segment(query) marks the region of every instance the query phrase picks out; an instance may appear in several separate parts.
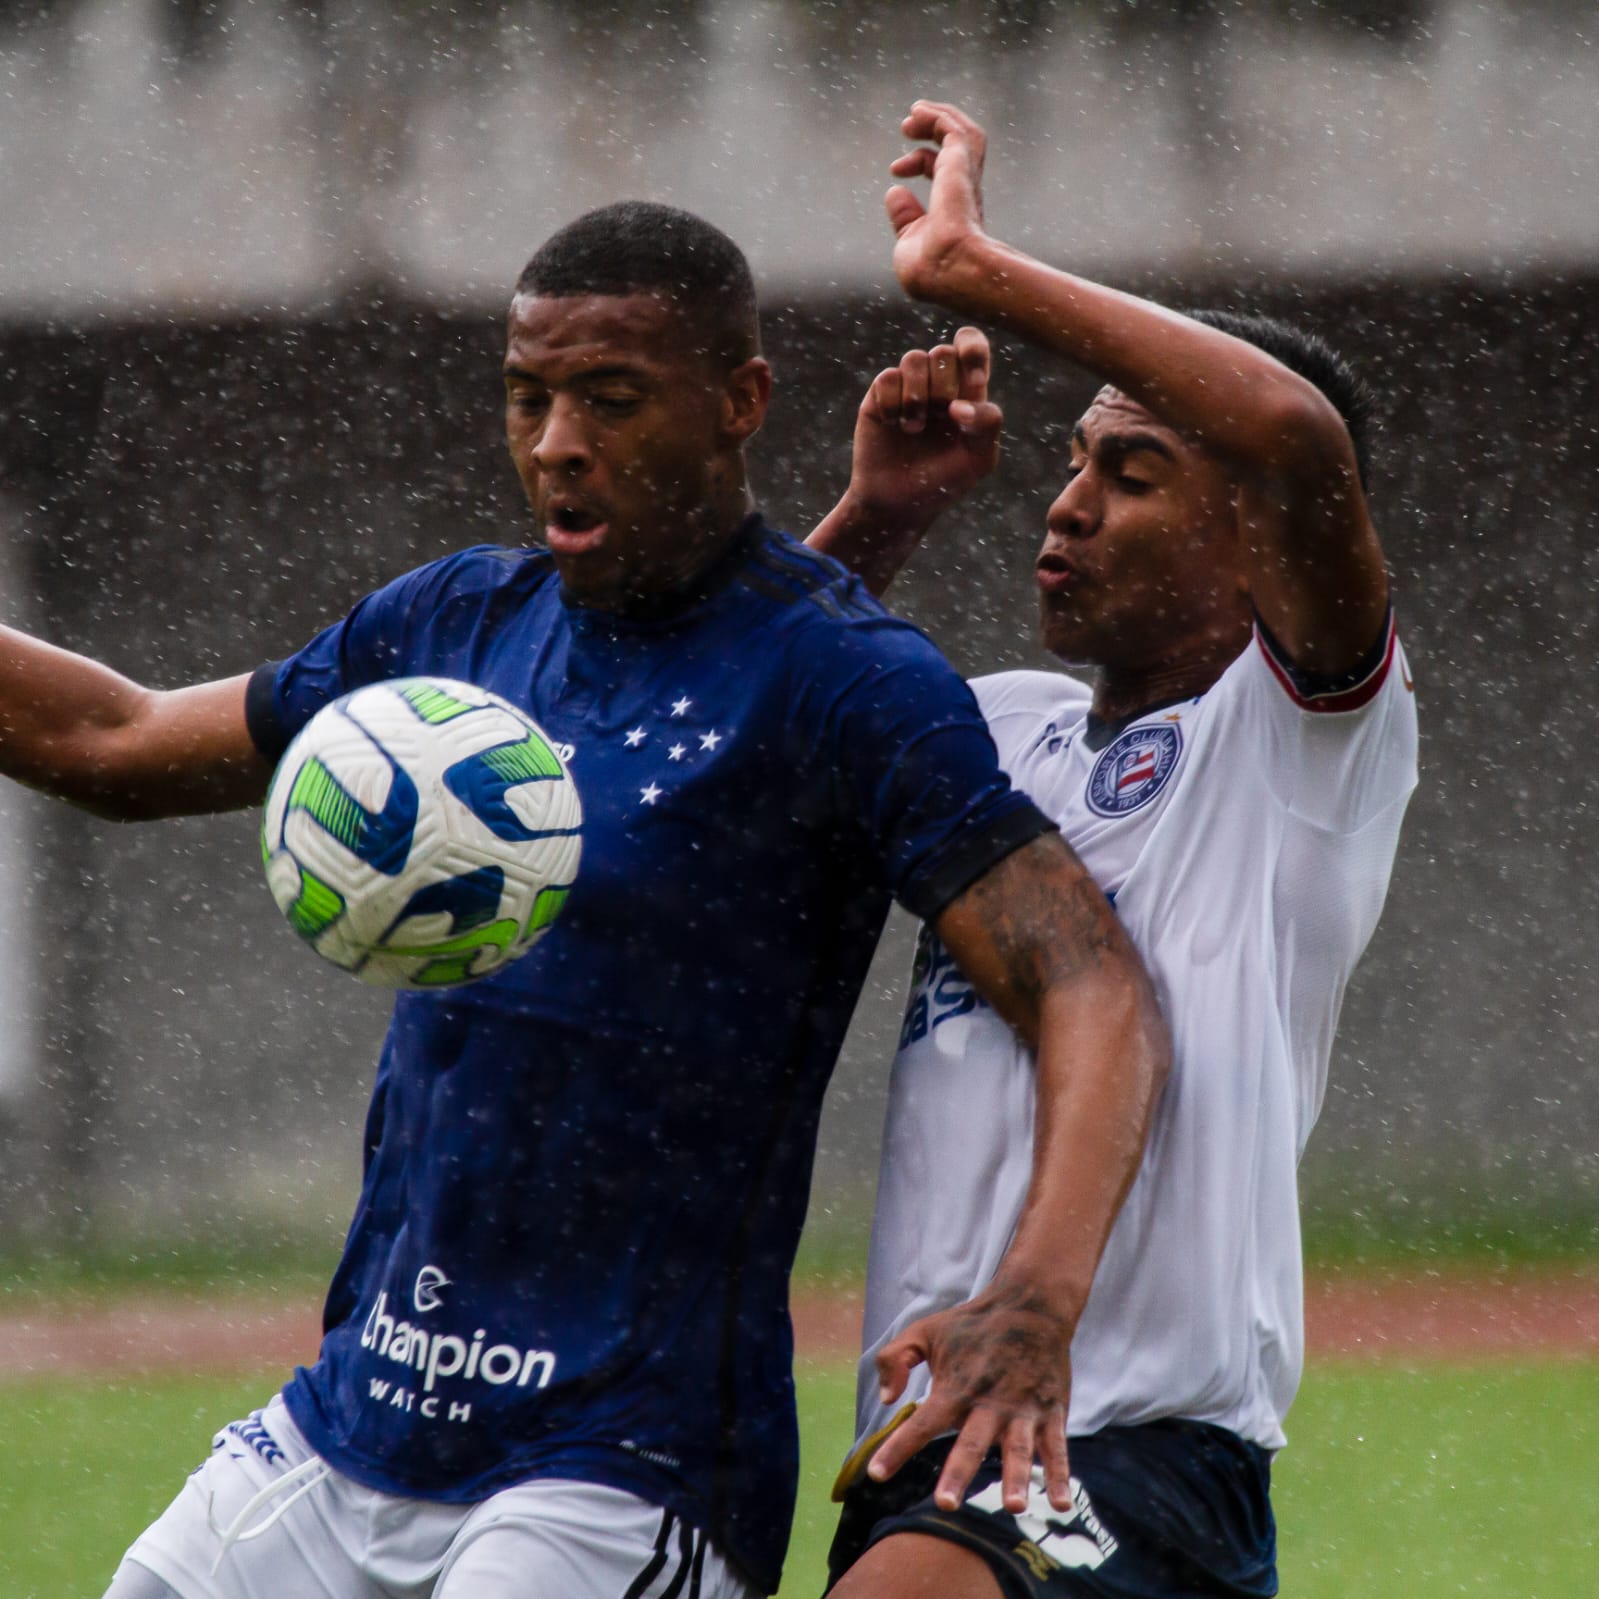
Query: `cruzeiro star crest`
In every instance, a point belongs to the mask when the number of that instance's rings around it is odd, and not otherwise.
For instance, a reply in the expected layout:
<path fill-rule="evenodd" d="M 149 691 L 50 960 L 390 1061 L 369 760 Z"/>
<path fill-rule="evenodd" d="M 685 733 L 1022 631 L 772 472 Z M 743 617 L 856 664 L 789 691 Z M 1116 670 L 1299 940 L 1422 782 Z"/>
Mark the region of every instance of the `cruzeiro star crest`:
<path fill-rule="evenodd" d="M 635 807 L 653 807 L 671 791 L 674 775 L 688 773 L 699 759 L 714 754 L 732 733 L 729 725 L 713 725 L 701 712 L 692 696 L 683 694 L 666 701 L 656 713 L 641 718 L 621 734 L 622 748 L 640 755 Z"/>
<path fill-rule="evenodd" d="M 1059 1512 L 1050 1503 L 1045 1489 L 1042 1469 L 1035 1466 L 1029 1488 L 1027 1509 L 1014 1514 L 1004 1510 L 1002 1485 L 998 1480 L 967 1500 L 969 1506 L 992 1514 L 1011 1517 L 1022 1535 L 1053 1564 L 1070 1569 L 1097 1569 L 1117 1551 L 1117 1540 L 1097 1517 L 1085 1488 L 1075 1476 L 1070 1479 L 1074 1508 Z"/>

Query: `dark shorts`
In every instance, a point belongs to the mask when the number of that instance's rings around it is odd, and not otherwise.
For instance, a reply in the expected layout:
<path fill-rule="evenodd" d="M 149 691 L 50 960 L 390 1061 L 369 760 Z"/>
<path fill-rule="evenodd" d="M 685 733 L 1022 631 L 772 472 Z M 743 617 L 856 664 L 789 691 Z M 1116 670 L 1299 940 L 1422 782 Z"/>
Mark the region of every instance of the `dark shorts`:
<path fill-rule="evenodd" d="M 1070 1438 L 1069 1453 L 1078 1496 L 1074 1511 L 1057 1513 L 1047 1502 L 1036 1467 L 1028 1509 L 1016 1516 L 1001 1509 L 999 1454 L 988 1456 L 959 1512 L 936 1510 L 931 1495 L 952 1439 L 941 1439 L 919 1453 L 887 1484 L 862 1478 L 847 1493 L 829 1560 L 830 1586 L 873 1544 L 896 1532 L 916 1532 L 946 1539 L 971 1549 L 987 1561 L 1007 1599 L 1085 1599 L 1264 1599 L 1277 1593 L 1274 1522 L 1269 1499 L 1270 1455 L 1226 1430 L 1201 1423 L 1171 1420 Z"/>

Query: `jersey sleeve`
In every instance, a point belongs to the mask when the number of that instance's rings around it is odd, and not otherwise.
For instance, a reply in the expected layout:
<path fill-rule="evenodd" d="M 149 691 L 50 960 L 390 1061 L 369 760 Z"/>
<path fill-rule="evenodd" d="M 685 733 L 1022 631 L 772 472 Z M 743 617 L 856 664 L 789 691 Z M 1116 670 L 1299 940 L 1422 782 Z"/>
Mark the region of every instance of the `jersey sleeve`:
<path fill-rule="evenodd" d="M 344 618 L 322 630 L 294 655 L 256 668 L 246 691 L 246 719 L 253 741 L 266 758 L 277 760 L 297 732 L 324 706 L 359 687 L 405 674 L 413 667 L 420 631 L 450 597 L 470 584 L 470 575 L 485 551 L 471 550 L 407 573 L 363 598 Z"/>
<path fill-rule="evenodd" d="M 970 679 L 970 685 L 983 716 L 990 726 L 1010 717 L 1035 719 L 1058 708 L 1066 709 L 1079 714 L 1086 711 L 1092 699 L 1092 690 L 1086 685 L 1062 671 L 1011 670 Z"/>
<path fill-rule="evenodd" d="M 1257 620 L 1253 641 L 1217 684 L 1245 740 L 1240 749 L 1260 752 L 1248 766 L 1298 818 L 1335 833 L 1351 834 L 1409 795 L 1416 781 L 1418 739 L 1414 685 L 1391 612 L 1378 641 L 1353 671 L 1336 678 L 1316 677 L 1295 667 L 1264 624 Z"/>
<path fill-rule="evenodd" d="M 904 623 L 886 621 L 842 630 L 825 657 L 812 659 L 799 695 L 800 725 L 814 730 L 806 759 L 827 765 L 836 808 L 864 833 L 889 887 L 904 906 L 924 920 L 934 920 L 962 891 L 1015 849 L 1057 826 L 1008 782 L 972 691 L 928 640 Z"/>
<path fill-rule="evenodd" d="M 1013 670 L 971 679 L 970 685 L 1007 774 L 1016 780 L 1018 763 L 1030 743 L 1079 726 L 1091 703 L 1092 689 L 1065 673 L 1030 670 Z M 1052 812 L 1055 808 L 1046 797 L 1044 803 Z M 1030 784 L 1023 784 L 1031 793 L 1038 793 Z"/>

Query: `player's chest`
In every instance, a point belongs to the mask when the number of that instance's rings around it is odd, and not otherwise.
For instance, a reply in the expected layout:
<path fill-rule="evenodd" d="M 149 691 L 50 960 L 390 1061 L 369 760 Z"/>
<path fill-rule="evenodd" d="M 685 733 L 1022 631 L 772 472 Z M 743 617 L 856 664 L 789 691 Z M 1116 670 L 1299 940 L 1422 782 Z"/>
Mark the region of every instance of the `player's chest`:
<path fill-rule="evenodd" d="M 518 703 L 539 723 L 569 768 L 583 802 L 586 840 L 599 834 L 657 826 L 669 819 L 707 824 L 715 813 L 738 803 L 770 765 L 771 693 L 762 672 L 732 665 L 716 637 L 676 639 L 590 637 L 564 626 L 558 612 L 553 625 L 527 625 L 525 638 L 502 636 L 470 666 L 473 678 Z"/>
<path fill-rule="evenodd" d="M 595 825 L 630 835 L 676 827 L 698 831 L 726 826 L 734 813 L 754 802 L 767 766 L 768 744 L 755 703 L 735 690 L 666 675 L 638 692 L 613 695 L 603 704 L 572 707 L 557 699 L 548 713 L 557 735 L 571 752 L 568 765 Z"/>
<path fill-rule="evenodd" d="M 1004 757 L 1011 778 L 1053 819 L 1101 887 L 1114 898 L 1181 791 L 1200 731 L 1198 718 L 1175 709 L 1141 721 L 1110 736 L 1091 737 L 1082 719 L 1042 723 Z"/>
<path fill-rule="evenodd" d="M 534 688 L 535 716 L 559 745 L 584 806 L 585 868 L 591 890 L 599 890 L 601 876 L 624 897 L 662 889 L 674 873 L 703 884 L 710 865 L 758 874 L 784 852 L 786 787 L 781 780 L 784 721 L 762 672 L 734 670 L 701 653 L 639 652 L 612 675 L 575 670 L 547 674 Z"/>

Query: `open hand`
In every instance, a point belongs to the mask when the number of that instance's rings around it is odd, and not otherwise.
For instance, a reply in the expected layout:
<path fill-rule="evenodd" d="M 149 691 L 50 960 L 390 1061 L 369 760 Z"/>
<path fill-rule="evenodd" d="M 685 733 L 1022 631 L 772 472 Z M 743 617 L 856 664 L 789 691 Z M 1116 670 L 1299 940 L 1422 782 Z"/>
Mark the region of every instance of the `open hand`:
<path fill-rule="evenodd" d="M 914 1366 L 927 1363 L 934 1383 L 929 1398 L 877 1449 L 867 1469 L 873 1480 L 885 1480 L 929 1442 L 959 1427 L 958 1437 L 945 1462 L 934 1496 L 939 1509 L 957 1510 L 977 1469 L 996 1442 L 1002 1450 L 1002 1491 L 1005 1508 L 1017 1514 L 1026 1508 L 1034 1459 L 1042 1462 L 1049 1503 L 1062 1512 L 1072 1506 L 1065 1427 L 1070 1397 L 1070 1330 L 1054 1308 L 1024 1285 L 1004 1286 L 997 1282 L 969 1302 L 915 1321 L 881 1350 L 877 1358 L 882 1400 L 890 1405 L 899 1397 Z"/>

